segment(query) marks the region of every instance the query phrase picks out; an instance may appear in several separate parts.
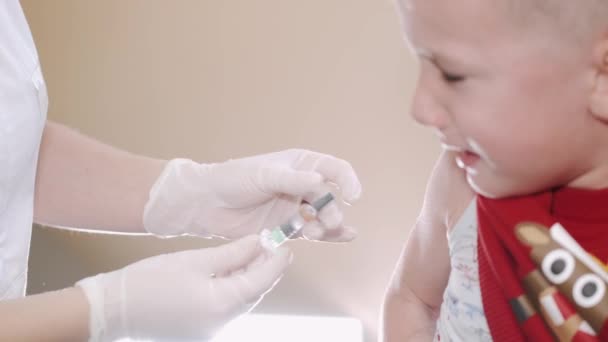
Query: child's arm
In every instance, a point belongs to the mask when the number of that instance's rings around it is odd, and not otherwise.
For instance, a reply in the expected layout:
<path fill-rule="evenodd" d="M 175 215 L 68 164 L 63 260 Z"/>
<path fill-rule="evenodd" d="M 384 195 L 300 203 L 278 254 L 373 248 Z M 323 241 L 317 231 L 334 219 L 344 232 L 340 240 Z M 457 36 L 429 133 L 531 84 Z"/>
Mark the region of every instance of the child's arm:
<path fill-rule="evenodd" d="M 0 301 L 0 341 L 86 341 L 89 335 L 88 318 L 89 317 L 87 300 L 81 289 L 75 287 L 63 290 L 25 297 L 19 299 Z"/>
<path fill-rule="evenodd" d="M 423 207 L 417 221 L 410 234 L 396 268 L 386 294 L 383 313 L 382 342 L 401 341 L 431 341 L 435 331 L 435 324 L 442 301 L 442 297 L 450 272 L 450 261 L 446 234 L 448 228 L 459 218 L 475 195 L 466 182 L 463 172 L 455 164 L 452 153 L 444 152 L 435 166 L 427 187 Z"/>

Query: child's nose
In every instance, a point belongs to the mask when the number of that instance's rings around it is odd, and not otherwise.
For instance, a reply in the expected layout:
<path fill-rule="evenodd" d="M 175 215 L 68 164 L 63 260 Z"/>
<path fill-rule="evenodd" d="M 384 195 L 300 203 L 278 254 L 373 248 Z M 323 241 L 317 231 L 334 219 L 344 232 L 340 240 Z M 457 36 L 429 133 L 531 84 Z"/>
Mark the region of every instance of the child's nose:
<path fill-rule="evenodd" d="M 419 87 L 416 91 L 413 101 L 411 112 L 412 117 L 419 123 L 423 125 L 435 128 L 441 131 L 445 129 L 448 123 L 448 117 L 445 110 L 433 97 L 429 92 L 425 91 L 423 87 Z"/>

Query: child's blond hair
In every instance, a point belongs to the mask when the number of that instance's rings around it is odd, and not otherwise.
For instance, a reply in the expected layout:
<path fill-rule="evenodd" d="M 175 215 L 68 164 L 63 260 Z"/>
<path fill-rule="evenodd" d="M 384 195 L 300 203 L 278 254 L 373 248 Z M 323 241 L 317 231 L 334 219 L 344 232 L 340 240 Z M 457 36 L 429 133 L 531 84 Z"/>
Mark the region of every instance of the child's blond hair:
<path fill-rule="evenodd" d="M 526 27 L 537 27 L 551 32 L 558 33 L 558 38 L 569 39 L 575 39 L 575 42 L 582 43 L 588 42 L 608 33 L 608 0 L 508 0 L 509 11 L 519 23 Z"/>

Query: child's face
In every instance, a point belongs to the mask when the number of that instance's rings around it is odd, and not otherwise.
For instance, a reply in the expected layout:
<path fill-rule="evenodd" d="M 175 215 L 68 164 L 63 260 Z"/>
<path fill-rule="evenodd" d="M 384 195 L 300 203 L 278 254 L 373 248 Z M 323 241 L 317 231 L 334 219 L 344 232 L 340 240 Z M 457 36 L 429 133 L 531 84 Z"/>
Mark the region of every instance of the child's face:
<path fill-rule="evenodd" d="M 591 52 L 559 41 L 559 37 L 548 35 L 544 37 L 537 31 L 520 29 L 496 1 L 478 0 L 399 0 L 408 41 L 422 63 L 412 111 L 416 120 L 436 129 L 444 147 L 457 151 L 457 161 L 466 172 L 469 184 L 480 193 L 493 198 L 531 193 L 560 185 L 573 184 L 593 169 L 591 153 L 596 148 L 588 138 L 590 130 L 597 129 L 587 112 L 589 96 L 593 88 L 595 73 L 591 60 Z"/>

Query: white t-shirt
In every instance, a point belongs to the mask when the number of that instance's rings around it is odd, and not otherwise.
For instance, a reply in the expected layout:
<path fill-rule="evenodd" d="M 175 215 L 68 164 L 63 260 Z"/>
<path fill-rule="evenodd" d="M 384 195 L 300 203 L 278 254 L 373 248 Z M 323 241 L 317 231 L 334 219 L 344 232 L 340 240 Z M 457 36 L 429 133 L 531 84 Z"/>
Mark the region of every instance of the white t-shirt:
<path fill-rule="evenodd" d="M 34 188 L 38 155 L 41 138 L 46 120 L 48 101 L 45 82 L 41 73 L 40 66 L 34 42 L 20 4 L 18 0 L 0 0 L 0 300 L 20 297 L 25 295 L 28 259 L 33 217 Z"/>
<path fill-rule="evenodd" d="M 434 340 L 442 342 L 493 341 L 491 335 L 483 308 L 478 271 L 477 244 L 478 230 L 476 201 L 473 200 L 448 235 L 451 270 L 447 286 L 445 290 L 438 320 L 436 325 L 437 329 Z"/>

